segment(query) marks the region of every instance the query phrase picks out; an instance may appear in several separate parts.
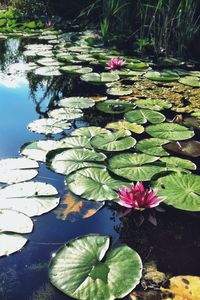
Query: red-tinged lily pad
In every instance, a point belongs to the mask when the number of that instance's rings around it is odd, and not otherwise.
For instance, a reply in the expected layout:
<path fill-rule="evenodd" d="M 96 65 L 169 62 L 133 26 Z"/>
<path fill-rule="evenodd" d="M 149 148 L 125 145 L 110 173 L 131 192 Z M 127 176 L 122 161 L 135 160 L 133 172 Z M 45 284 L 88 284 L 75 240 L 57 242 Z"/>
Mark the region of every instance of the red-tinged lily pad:
<path fill-rule="evenodd" d="M 99 202 L 83 200 L 80 198 L 76 196 L 71 193 L 67 193 L 66 197 L 64 199 L 61 203 L 60 207 L 54 211 L 58 219 L 60 219 L 64 221 L 66 220 L 72 222 L 78 221 L 81 219 L 85 219 L 90 217 L 94 215 L 100 209 L 104 206 L 104 202 Z"/>
<path fill-rule="evenodd" d="M 200 142 L 195 140 L 190 140 L 188 141 L 174 141 L 167 144 L 163 146 L 165 149 L 176 153 L 193 157 L 199 157 L 200 155 Z"/>

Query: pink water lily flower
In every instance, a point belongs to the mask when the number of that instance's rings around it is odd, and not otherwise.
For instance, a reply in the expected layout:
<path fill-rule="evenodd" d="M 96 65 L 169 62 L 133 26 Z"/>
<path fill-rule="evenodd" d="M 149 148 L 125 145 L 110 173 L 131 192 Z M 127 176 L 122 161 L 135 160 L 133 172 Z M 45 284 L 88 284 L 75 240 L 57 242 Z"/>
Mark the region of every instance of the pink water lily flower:
<path fill-rule="evenodd" d="M 125 207 L 130 209 L 143 210 L 147 208 L 152 208 L 158 206 L 164 199 L 160 197 L 157 196 L 157 190 L 145 188 L 142 182 L 138 182 L 130 188 L 126 187 L 123 187 L 119 189 L 118 193 L 119 197 L 118 204 Z"/>
<path fill-rule="evenodd" d="M 119 69 L 125 66 L 125 61 L 119 58 L 113 58 L 107 62 L 108 69 L 111 70 L 115 69 Z"/>
<path fill-rule="evenodd" d="M 100 40 L 101 38 L 101 37 L 97 32 L 93 32 L 93 38 L 97 40 Z"/>

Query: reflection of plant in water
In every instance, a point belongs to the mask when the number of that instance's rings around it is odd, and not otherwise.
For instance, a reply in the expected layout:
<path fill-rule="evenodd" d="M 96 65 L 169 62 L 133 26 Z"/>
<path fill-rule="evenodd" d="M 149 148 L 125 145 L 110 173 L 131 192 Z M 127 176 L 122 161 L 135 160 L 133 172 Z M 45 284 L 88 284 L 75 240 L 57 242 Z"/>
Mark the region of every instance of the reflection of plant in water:
<path fill-rule="evenodd" d="M 31 297 L 29 297 L 29 300 L 55 300 L 56 298 L 56 293 L 53 287 L 48 283 L 47 283 L 43 285 L 40 288 L 34 292 L 33 293 Z"/>
<path fill-rule="evenodd" d="M 11 39 L 7 40 L 1 40 L 0 43 L 0 67 L 1 71 L 4 71 L 10 65 L 14 63 L 19 62 L 21 54 L 20 46 L 20 42 L 21 43 L 19 39 Z"/>
<path fill-rule="evenodd" d="M 13 291 L 19 284 L 20 283 L 18 279 L 18 275 L 16 271 L 16 266 L 12 267 L 14 268 L 8 268 L 5 272 L 1 272 L 0 277 L 0 299 L 4 299 L 5 300 L 11 299 L 10 296 L 11 294 L 12 296 Z"/>

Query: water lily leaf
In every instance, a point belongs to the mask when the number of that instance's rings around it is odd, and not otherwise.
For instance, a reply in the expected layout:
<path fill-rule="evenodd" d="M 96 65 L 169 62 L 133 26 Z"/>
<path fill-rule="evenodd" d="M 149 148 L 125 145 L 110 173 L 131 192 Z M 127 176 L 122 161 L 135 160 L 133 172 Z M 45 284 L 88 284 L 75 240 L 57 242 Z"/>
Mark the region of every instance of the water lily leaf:
<path fill-rule="evenodd" d="M 159 111 L 170 108 L 172 105 L 172 104 L 162 100 L 155 100 L 147 99 L 145 100 L 136 100 L 135 103 L 138 107 L 143 108 L 145 108 L 151 110 Z"/>
<path fill-rule="evenodd" d="M 62 75 L 60 71 L 59 70 L 59 66 L 50 66 L 46 67 L 40 67 L 36 69 L 35 69 L 34 73 L 37 75 L 44 76 L 58 76 Z"/>
<path fill-rule="evenodd" d="M 9 184 L 16 183 L 32 179 L 33 178 L 38 175 L 38 170 L 37 170 L 39 167 L 38 163 L 34 161 L 27 158 L 9 158 L 11 159 L 6 159 L 0 160 L 0 182 Z"/>
<path fill-rule="evenodd" d="M 145 130 L 148 134 L 154 137 L 163 139 L 174 140 L 185 140 L 190 138 L 194 136 L 194 131 L 190 130 L 186 127 L 178 124 L 172 123 L 164 123 L 160 124 L 152 125 L 146 127 Z"/>
<path fill-rule="evenodd" d="M 0 233 L 5 232 L 24 233 L 28 233 L 32 232 L 33 227 L 33 223 L 31 219 L 29 217 L 22 213 L 17 211 L 7 209 L 4 209 L 0 210 Z"/>
<path fill-rule="evenodd" d="M 169 287 L 167 288 L 160 287 L 163 292 L 168 292 L 174 295 L 173 299 L 176 300 L 183 300 L 181 299 L 188 300 L 200 300 L 199 288 L 200 284 L 200 277 L 196 276 L 176 276 L 169 279 Z"/>
<path fill-rule="evenodd" d="M 161 161 L 165 163 L 168 170 L 185 170 L 183 169 L 190 170 L 196 170 L 196 166 L 195 163 L 191 162 L 190 160 L 184 159 L 178 157 L 174 157 L 170 156 L 171 157 L 166 157 L 160 158 L 160 162 Z"/>
<path fill-rule="evenodd" d="M 110 73 L 113 74 L 118 75 L 122 78 L 124 78 L 134 76 L 140 76 L 144 74 L 145 72 L 131 70 L 129 69 L 123 69 L 121 70 L 115 70 Z"/>
<path fill-rule="evenodd" d="M 92 99 L 85 97 L 70 97 L 62 99 L 59 102 L 59 106 L 68 108 L 79 109 L 89 108 L 95 105 L 95 101 L 92 100 Z"/>
<path fill-rule="evenodd" d="M 200 87 L 200 79 L 199 77 L 191 76 L 184 76 L 186 77 L 181 77 L 179 80 L 179 82 L 185 85 L 186 85 L 194 87 Z"/>
<path fill-rule="evenodd" d="M 144 139 L 139 141 L 136 145 L 136 149 L 146 154 L 156 156 L 168 156 L 169 154 L 168 152 L 163 149 L 162 145 L 169 143 L 169 140 L 163 139 L 153 138 L 149 138 L 151 139 Z"/>
<path fill-rule="evenodd" d="M 124 244 L 112 250 L 107 251 L 109 247 L 109 237 L 94 235 L 87 235 L 71 241 L 59 250 L 56 255 L 52 260 L 49 267 L 49 275 L 51 283 L 64 293 L 73 298 L 89 300 L 89 299 L 102 300 L 102 299 L 111 300 L 118 298 L 122 298 L 128 294 L 139 282 L 141 277 L 142 263 L 138 253 Z M 106 254 L 105 260 L 102 260 Z"/>
<path fill-rule="evenodd" d="M 130 131 L 134 133 L 141 134 L 143 131 L 144 133 L 144 127 L 135 123 L 128 122 L 124 120 L 121 120 L 121 121 L 109 123 L 106 126 L 106 128 L 120 130 L 118 131 L 128 132 L 126 131 L 130 132 Z"/>
<path fill-rule="evenodd" d="M 70 193 L 69 192 L 61 203 L 61 205 L 53 212 L 56 214 L 57 218 L 62 220 L 64 221 L 66 220 L 72 222 L 78 221 L 81 219 L 85 219 L 90 217 L 94 215 L 100 209 L 104 206 L 104 202 L 89 201 L 85 200 L 82 199 Z"/>
<path fill-rule="evenodd" d="M 101 167 L 101 164 L 100 166 L 95 162 L 101 162 L 105 160 L 106 156 L 102 153 L 87 149 L 72 149 L 68 150 L 58 149 L 52 151 L 48 153 L 47 158 L 47 165 L 53 170 L 58 173 L 64 174 L 67 175 L 79 169 L 81 169 L 87 167 Z"/>
<path fill-rule="evenodd" d="M 127 121 L 135 123 L 142 124 L 146 123 L 148 121 L 153 124 L 160 123 L 164 122 L 166 118 L 165 117 L 164 115 L 156 111 L 151 110 L 147 109 L 140 109 L 142 110 L 137 109 L 136 110 L 128 111 L 124 116 Z"/>
<path fill-rule="evenodd" d="M 179 209 L 190 211 L 200 211 L 200 176 L 189 174 L 182 174 L 178 175 L 177 173 L 172 175 L 168 175 L 161 178 L 155 183 L 155 187 L 158 188 L 158 195 L 165 197 L 165 203 Z"/>
<path fill-rule="evenodd" d="M 67 65 L 69 66 L 64 66 L 60 68 L 60 71 L 64 73 L 73 74 L 85 74 L 90 73 L 94 70 L 92 68 L 88 67 L 83 67 L 80 65 Z"/>
<path fill-rule="evenodd" d="M 134 108 L 135 106 L 133 102 L 131 102 L 115 99 L 117 100 L 108 100 L 100 102 L 96 104 L 96 108 L 101 111 L 112 114 L 121 114 L 127 112 L 129 110 Z"/>
<path fill-rule="evenodd" d="M 190 128 L 190 127 L 198 129 L 200 129 L 200 119 L 193 117 L 187 117 L 183 119 L 183 125 L 184 125 Z"/>
<path fill-rule="evenodd" d="M 141 70 L 145 70 L 149 68 L 149 65 L 147 63 L 140 61 L 141 62 L 137 61 L 139 62 L 131 62 L 127 64 L 127 66 L 129 69 L 138 71 Z"/>
<path fill-rule="evenodd" d="M 107 130 L 104 128 L 92 126 L 88 126 L 90 127 L 84 127 L 74 130 L 72 133 L 73 136 L 82 136 L 86 137 L 90 139 L 94 136 L 98 135 L 105 134 L 109 133 L 109 130 Z"/>
<path fill-rule="evenodd" d="M 57 121 L 72 120 L 80 118 L 84 115 L 83 114 L 82 110 L 73 108 L 57 108 L 59 109 L 55 109 L 48 112 L 48 116 L 57 120 Z M 67 122 L 62 122 L 65 123 Z"/>
<path fill-rule="evenodd" d="M 111 132 L 110 132 L 107 134 L 97 136 L 92 138 L 91 141 L 91 145 L 95 148 L 106 151 L 122 151 L 128 149 L 129 149 L 135 145 L 136 144 L 136 140 L 132 137 L 126 135 L 128 134 L 124 131 L 118 131 L 113 133 Z"/>
<path fill-rule="evenodd" d="M 73 174 L 69 175 L 66 179 L 67 185 L 70 190 L 75 194 L 84 198 L 88 200 L 101 201 L 112 200 L 116 200 L 118 197 L 117 190 L 121 187 L 129 183 L 112 178 L 106 169 L 107 168 L 86 168 L 81 170 L 80 170 Z"/>
<path fill-rule="evenodd" d="M 20 234 L 8 233 L 0 233 L 0 257 L 3 256 L 7 256 L 13 253 L 18 251 L 22 248 L 23 248 L 26 243 L 27 243 L 27 239 L 21 235 Z"/>
<path fill-rule="evenodd" d="M 51 210 L 56 207 L 59 203 L 59 199 L 57 191 L 52 185 L 40 182 L 26 182 L 24 183 L 19 183 L 4 187 L 4 188 L 0 189 L 0 209 L 9 209 L 18 211 L 23 213 L 31 217 L 37 215 L 41 215 Z"/>
<path fill-rule="evenodd" d="M 63 131 L 68 129 L 72 126 L 70 124 L 64 121 L 52 118 L 42 118 L 44 119 L 39 119 L 29 123 L 28 128 L 31 131 L 39 133 L 48 134 L 55 134 L 63 132 Z"/>
<path fill-rule="evenodd" d="M 152 156 L 145 154 L 140 154 L 124 153 L 126 154 L 121 154 L 113 156 L 109 161 L 109 169 L 114 173 L 122 177 L 132 181 L 149 181 L 156 174 L 161 172 L 165 170 L 165 166 L 154 163 L 155 162 L 160 158 L 158 157 Z"/>
<path fill-rule="evenodd" d="M 50 67 L 55 66 L 60 66 L 62 63 L 59 62 L 55 59 L 51 57 L 44 57 L 46 58 L 42 58 L 38 60 L 37 61 L 38 64 L 44 66 L 52 66 Z"/>
<path fill-rule="evenodd" d="M 200 155 L 200 142 L 195 140 L 190 140 L 188 141 L 174 142 L 170 142 L 170 143 L 165 145 L 164 147 L 166 150 L 173 151 L 173 152 L 189 156 L 194 157 L 199 157 Z"/>
<path fill-rule="evenodd" d="M 120 77 L 117 75 L 109 73 L 96 73 L 90 72 L 92 73 L 88 73 L 81 76 L 80 79 L 89 83 L 96 84 L 103 84 L 116 81 L 119 80 Z"/>
<path fill-rule="evenodd" d="M 107 89 L 106 93 L 110 95 L 117 96 L 122 96 L 129 95 L 133 93 L 133 89 L 128 86 L 124 86 L 119 85 L 115 86 L 114 86 Z"/>
<path fill-rule="evenodd" d="M 160 72 L 156 71 L 150 71 L 148 72 L 144 75 L 147 79 L 155 81 L 166 82 L 177 81 L 179 79 L 179 75 L 175 72 L 170 70 L 164 70 Z"/>

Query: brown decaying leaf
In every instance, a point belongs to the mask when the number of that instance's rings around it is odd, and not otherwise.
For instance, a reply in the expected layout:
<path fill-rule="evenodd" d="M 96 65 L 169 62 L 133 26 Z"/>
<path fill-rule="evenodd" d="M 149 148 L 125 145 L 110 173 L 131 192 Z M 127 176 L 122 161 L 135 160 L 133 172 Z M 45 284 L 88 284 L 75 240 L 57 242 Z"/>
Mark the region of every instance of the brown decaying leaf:
<path fill-rule="evenodd" d="M 186 155 L 192 157 L 199 157 L 200 155 L 200 142 L 195 140 L 189 140 L 187 141 L 182 141 L 178 142 L 174 141 L 175 142 L 171 142 L 163 146 L 163 148 L 169 151 L 170 151 L 184 155 Z"/>

